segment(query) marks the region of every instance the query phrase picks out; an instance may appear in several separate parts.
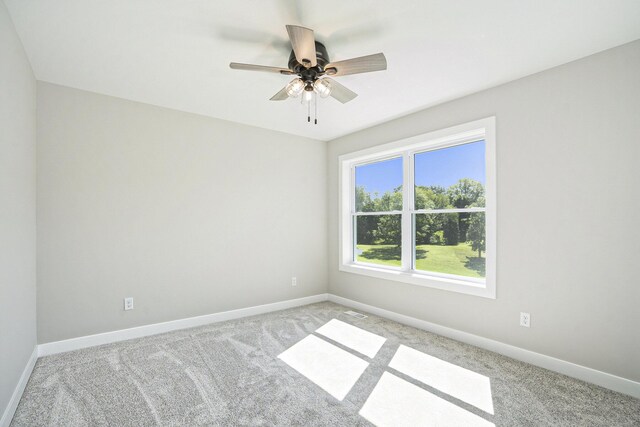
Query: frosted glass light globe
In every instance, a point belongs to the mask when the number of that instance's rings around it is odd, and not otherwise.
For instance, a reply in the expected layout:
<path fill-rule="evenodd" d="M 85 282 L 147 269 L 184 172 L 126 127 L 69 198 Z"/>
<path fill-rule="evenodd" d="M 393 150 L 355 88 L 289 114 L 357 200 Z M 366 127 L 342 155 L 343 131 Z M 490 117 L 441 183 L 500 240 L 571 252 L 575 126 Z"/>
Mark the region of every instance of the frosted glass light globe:
<path fill-rule="evenodd" d="M 300 95 L 300 94 L 304 89 L 305 85 L 302 79 L 298 78 L 293 80 L 286 86 L 286 91 L 289 97 L 295 98 L 296 97 Z"/>
<path fill-rule="evenodd" d="M 325 79 L 320 79 L 315 81 L 313 86 L 316 93 L 318 93 L 321 98 L 325 98 L 329 96 L 331 93 L 332 88 L 330 82 Z"/>
<path fill-rule="evenodd" d="M 305 90 L 303 94 L 303 97 L 304 101 L 309 102 L 313 100 L 314 92 L 313 90 Z"/>

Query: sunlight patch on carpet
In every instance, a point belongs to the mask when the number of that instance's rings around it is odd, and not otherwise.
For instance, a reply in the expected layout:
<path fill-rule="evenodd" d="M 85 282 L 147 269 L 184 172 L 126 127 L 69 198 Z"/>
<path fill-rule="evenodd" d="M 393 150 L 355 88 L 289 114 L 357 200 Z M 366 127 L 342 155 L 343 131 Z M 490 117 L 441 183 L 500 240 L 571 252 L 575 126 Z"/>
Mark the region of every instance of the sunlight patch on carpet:
<path fill-rule="evenodd" d="M 394 369 L 440 391 L 478 408 L 490 414 L 494 414 L 490 380 L 488 377 L 429 355 L 401 344 L 389 365 Z"/>
<path fill-rule="evenodd" d="M 333 318 L 332 320 L 316 330 L 316 332 L 364 355 L 373 359 L 386 340 L 386 338 L 372 333 L 360 328 Z"/>
<path fill-rule="evenodd" d="M 360 415 L 377 426 L 467 426 L 476 427 L 494 426 L 494 424 L 470 412 L 392 374 L 385 372 L 360 411 Z"/>
<path fill-rule="evenodd" d="M 367 367 L 369 363 L 354 355 L 313 335 L 309 335 L 282 353 L 277 357 L 283 361 L 337 399 L 342 401 Z"/>

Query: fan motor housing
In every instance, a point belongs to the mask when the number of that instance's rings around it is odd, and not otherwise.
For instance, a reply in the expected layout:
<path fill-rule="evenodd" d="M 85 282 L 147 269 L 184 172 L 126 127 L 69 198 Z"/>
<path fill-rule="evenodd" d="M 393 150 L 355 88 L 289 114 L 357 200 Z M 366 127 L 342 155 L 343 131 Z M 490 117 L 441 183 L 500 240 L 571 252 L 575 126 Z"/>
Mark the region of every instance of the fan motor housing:
<path fill-rule="evenodd" d="M 315 41 L 316 56 L 317 66 L 308 68 L 298 62 L 295 56 L 295 53 L 292 49 L 289 59 L 288 65 L 289 69 L 299 75 L 305 81 L 314 81 L 317 79 L 317 75 L 324 72 L 324 67 L 330 62 L 326 48 L 322 43 Z"/>

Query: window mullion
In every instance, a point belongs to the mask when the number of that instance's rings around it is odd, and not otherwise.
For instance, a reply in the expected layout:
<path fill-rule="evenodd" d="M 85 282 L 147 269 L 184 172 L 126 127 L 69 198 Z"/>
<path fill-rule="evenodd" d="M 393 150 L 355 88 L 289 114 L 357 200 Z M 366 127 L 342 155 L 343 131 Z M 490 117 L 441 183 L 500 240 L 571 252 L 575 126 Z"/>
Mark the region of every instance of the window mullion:
<path fill-rule="evenodd" d="M 357 234 L 357 217 L 354 213 L 356 212 L 355 191 L 355 186 L 356 182 L 355 177 L 355 165 L 351 165 L 349 173 L 350 185 L 349 191 L 350 205 L 349 207 L 350 211 L 351 232 L 350 239 L 350 262 L 356 262 L 357 260 L 356 252 Z"/>
<path fill-rule="evenodd" d="M 374 216 L 387 215 L 398 215 L 403 213 L 403 211 L 395 210 L 397 211 L 383 211 L 363 212 L 354 212 L 353 215 L 360 216 L 369 216 L 376 215 Z"/>
<path fill-rule="evenodd" d="M 402 270 L 409 271 L 413 268 L 412 241 L 412 224 L 411 211 L 413 208 L 412 172 L 413 166 L 409 152 L 403 152 L 403 212 L 401 225 L 402 245 Z"/>
<path fill-rule="evenodd" d="M 355 213 L 356 211 L 355 194 L 355 166 L 351 164 L 350 171 L 350 186 L 349 190 L 350 194 L 349 193 L 350 204 L 349 208 L 351 213 Z"/>
<path fill-rule="evenodd" d="M 414 210 L 411 212 L 415 214 L 446 213 L 467 213 L 482 212 L 486 212 L 486 207 L 472 207 L 470 208 L 454 208 L 432 209 L 422 209 Z"/>

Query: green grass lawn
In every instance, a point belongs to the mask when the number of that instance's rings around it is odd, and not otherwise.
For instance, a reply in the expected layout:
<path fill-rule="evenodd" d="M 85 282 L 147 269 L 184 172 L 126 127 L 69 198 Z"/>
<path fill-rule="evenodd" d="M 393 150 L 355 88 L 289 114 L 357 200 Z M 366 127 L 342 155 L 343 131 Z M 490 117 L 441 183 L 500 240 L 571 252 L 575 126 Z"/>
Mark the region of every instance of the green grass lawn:
<path fill-rule="evenodd" d="M 454 246 L 432 245 L 419 245 L 416 249 L 417 253 L 416 268 L 420 270 L 444 273 L 478 278 L 485 276 L 485 256 L 478 258 L 477 252 L 473 251 L 468 243 L 461 243 Z M 357 245 L 358 249 L 363 252 L 357 256 L 357 261 L 399 267 L 401 263 L 401 249 L 394 245 Z"/>
<path fill-rule="evenodd" d="M 357 245 L 357 249 L 359 249 L 363 252 L 357 256 L 357 261 L 369 263 L 379 264 L 400 267 L 401 265 L 401 249 L 394 245 Z"/>

